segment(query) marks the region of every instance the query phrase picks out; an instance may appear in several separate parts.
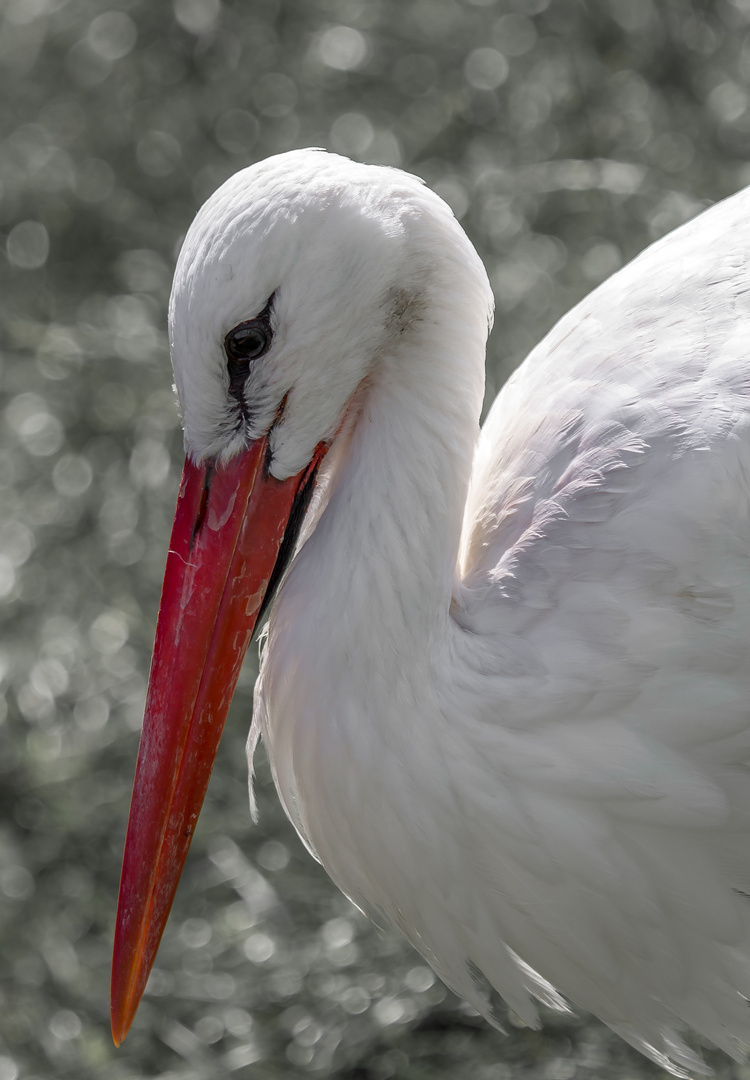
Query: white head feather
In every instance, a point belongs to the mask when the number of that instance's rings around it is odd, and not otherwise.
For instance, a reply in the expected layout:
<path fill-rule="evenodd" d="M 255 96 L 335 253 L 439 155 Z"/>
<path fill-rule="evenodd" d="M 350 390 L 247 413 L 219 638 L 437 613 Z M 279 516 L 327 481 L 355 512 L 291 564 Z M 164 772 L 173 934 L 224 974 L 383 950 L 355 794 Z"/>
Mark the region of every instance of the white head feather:
<path fill-rule="evenodd" d="M 299 471 L 310 458 L 317 442 L 334 436 L 346 406 L 361 381 L 409 324 L 423 316 L 430 284 L 448 264 L 443 252 L 458 245 L 473 264 L 487 311 L 493 302 L 483 267 L 445 203 L 416 178 L 395 169 L 363 165 L 317 150 L 298 150 L 274 157 L 237 173 L 208 200 L 189 229 L 177 264 L 170 306 L 170 336 L 174 373 L 184 421 L 186 452 L 197 461 L 212 457 L 228 461 L 250 439 L 263 435 L 273 426 L 271 472 L 280 480 Z M 245 388 L 249 420 L 243 421 L 238 403 L 231 397 L 223 339 L 234 326 L 261 313 L 272 296 L 273 345 L 262 361 L 252 366 Z M 273 424 L 284 401 L 283 418 Z M 445 245 L 445 234 L 452 234 L 453 244 Z"/>

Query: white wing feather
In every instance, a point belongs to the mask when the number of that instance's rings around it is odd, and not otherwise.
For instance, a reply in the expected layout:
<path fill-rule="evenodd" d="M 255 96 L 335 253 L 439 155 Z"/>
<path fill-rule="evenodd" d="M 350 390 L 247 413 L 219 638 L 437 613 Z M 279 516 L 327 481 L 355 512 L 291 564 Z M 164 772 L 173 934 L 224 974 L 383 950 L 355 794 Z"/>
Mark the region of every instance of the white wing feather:
<path fill-rule="evenodd" d="M 744 192 L 652 248 L 571 312 L 518 370 L 498 398 L 482 431 L 466 511 L 462 552 L 463 579 L 456 589 L 454 618 L 483 648 L 466 648 L 466 636 L 456 636 L 452 661 L 460 675 L 455 710 L 483 765 L 464 788 L 475 793 L 475 868 L 493 900 L 488 905 L 506 944 L 572 1000 L 595 1012 L 633 1044 L 679 1075 L 681 1067 L 706 1069 L 675 1033 L 687 1022 L 733 1056 L 750 1037 L 750 879 L 750 275 L 748 268 L 750 197 Z M 492 983 L 497 958 L 473 956 Z"/>

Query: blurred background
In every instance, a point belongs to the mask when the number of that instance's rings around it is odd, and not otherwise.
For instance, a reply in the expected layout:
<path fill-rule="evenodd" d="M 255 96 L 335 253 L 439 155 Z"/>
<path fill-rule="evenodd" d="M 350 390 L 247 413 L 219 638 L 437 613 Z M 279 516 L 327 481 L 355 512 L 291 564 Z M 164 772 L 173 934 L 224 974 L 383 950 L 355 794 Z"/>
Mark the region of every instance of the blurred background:
<path fill-rule="evenodd" d="M 488 362 L 488 399 L 559 315 L 645 245 L 750 180 L 750 0 L 7 0 L 0 3 L 0 590 L 2 622 L 0 732 L 0 1080 L 57 1077 L 112 1079 L 330 1076 L 352 1080 L 556 1080 L 652 1077 L 664 1075 L 587 1017 L 551 1017 L 540 1034 L 509 1024 L 505 1040 L 453 997 L 401 940 L 372 930 L 308 857 L 280 811 L 263 759 L 259 771 L 260 826 L 249 820 L 244 749 L 257 659 L 250 655 L 158 963 L 129 1039 L 115 1052 L 108 1030 L 109 959 L 121 854 L 160 584 L 181 461 L 181 437 L 171 385 L 165 326 L 171 271 L 182 237 L 199 204 L 233 171 L 272 153 L 310 144 L 417 172 L 449 202 L 486 261 L 499 306 Z M 748 1080 L 750 1071 L 707 1051 L 720 1076 Z"/>

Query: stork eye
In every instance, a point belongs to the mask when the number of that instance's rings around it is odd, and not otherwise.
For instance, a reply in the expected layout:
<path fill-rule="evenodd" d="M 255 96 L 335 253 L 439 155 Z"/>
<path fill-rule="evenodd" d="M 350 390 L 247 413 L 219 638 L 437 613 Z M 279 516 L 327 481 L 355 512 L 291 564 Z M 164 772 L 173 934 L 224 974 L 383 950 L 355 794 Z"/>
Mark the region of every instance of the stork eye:
<path fill-rule="evenodd" d="M 253 319 L 240 323 L 227 333 L 224 340 L 224 349 L 227 360 L 230 393 L 238 402 L 245 413 L 245 403 L 243 397 L 243 389 L 249 373 L 250 364 L 265 354 L 270 347 L 273 335 L 270 319 L 273 297 L 272 295 L 263 311 Z"/>
<path fill-rule="evenodd" d="M 240 324 L 227 334 L 225 340 L 225 349 L 229 363 L 240 364 L 256 359 L 265 353 L 270 345 L 271 337 L 270 327 L 266 322 L 256 319 L 249 322 Z"/>

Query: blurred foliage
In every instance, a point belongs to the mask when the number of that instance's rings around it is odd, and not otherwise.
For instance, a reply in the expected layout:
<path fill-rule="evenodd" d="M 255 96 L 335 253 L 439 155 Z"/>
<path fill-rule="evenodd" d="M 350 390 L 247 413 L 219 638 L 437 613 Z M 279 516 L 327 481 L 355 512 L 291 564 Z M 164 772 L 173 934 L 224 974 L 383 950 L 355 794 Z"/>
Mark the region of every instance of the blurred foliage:
<path fill-rule="evenodd" d="M 634 1078 L 659 1073 L 598 1024 L 573 1017 L 551 1017 L 541 1034 L 514 1026 L 505 1040 L 449 995 L 401 939 L 376 933 L 340 895 L 302 849 L 277 804 L 266 768 L 260 768 L 260 828 L 248 819 L 244 747 L 256 660 L 250 656 L 159 961 L 129 1040 L 116 1052 L 108 1036 L 108 965 L 120 860 L 160 581 L 180 463 L 180 430 L 170 387 L 165 326 L 171 267 L 182 236 L 200 202 L 231 172 L 269 153 L 318 144 L 369 161 L 402 165 L 422 175 L 453 207 L 486 261 L 497 294 L 498 316 L 488 364 L 489 396 L 562 312 L 644 245 L 750 179 L 750 0 L 173 0 L 5 0 L 0 6 L 0 260 L 2 395 L 0 558 L 3 699 L 0 714 L 0 980 L 0 1078 L 188 1078 L 321 1076 L 365 1080 Z M 750 1077 L 708 1051 L 722 1076 Z"/>

